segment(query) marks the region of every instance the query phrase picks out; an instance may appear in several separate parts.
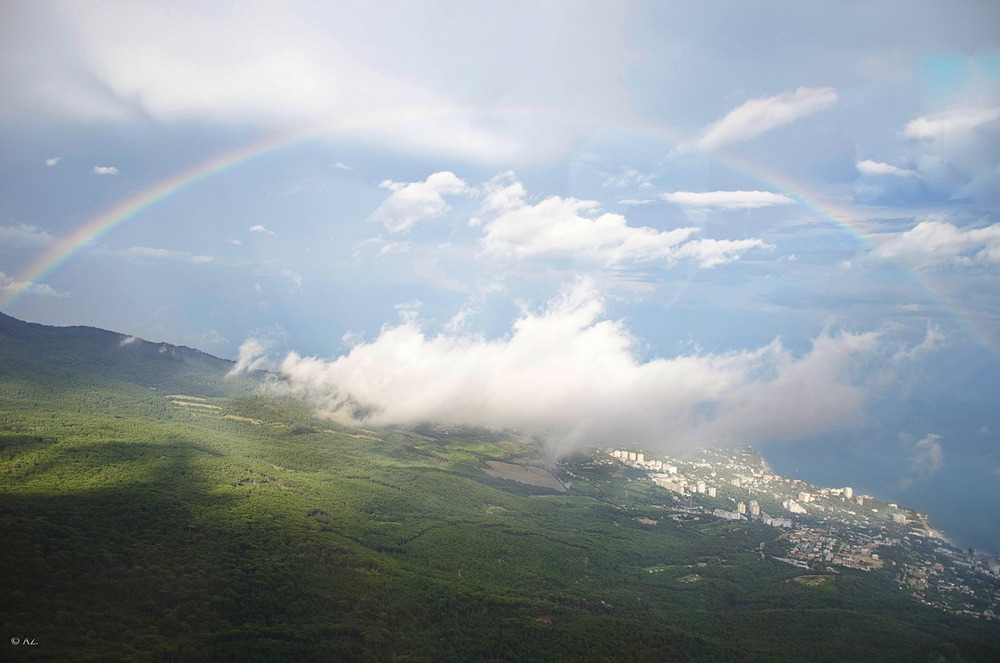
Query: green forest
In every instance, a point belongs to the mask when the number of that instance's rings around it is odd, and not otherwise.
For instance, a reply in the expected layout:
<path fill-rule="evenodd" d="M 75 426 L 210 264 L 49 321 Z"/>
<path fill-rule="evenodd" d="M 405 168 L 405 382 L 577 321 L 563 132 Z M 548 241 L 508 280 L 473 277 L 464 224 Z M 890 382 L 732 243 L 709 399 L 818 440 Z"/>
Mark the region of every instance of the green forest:
<path fill-rule="evenodd" d="M 496 431 L 370 430 L 338 425 L 285 396 L 264 376 L 225 378 L 231 364 L 185 348 L 129 341 L 109 331 L 28 325 L 4 316 L 0 320 L 0 618 L 6 631 L 2 660 L 74 661 L 365 660 L 378 661 L 975 661 L 1000 660 L 1000 628 L 994 623 L 943 613 L 906 596 L 887 575 L 846 570 L 818 581 L 793 581 L 816 573 L 772 560 L 784 546 L 774 528 L 747 522 L 670 518 L 661 488 L 631 481 L 630 469 L 606 463 L 596 454 L 564 459 L 559 469 L 544 462 L 533 440 Z M 520 483 L 487 474 L 489 460 L 546 467 L 569 486 L 564 490 Z"/>

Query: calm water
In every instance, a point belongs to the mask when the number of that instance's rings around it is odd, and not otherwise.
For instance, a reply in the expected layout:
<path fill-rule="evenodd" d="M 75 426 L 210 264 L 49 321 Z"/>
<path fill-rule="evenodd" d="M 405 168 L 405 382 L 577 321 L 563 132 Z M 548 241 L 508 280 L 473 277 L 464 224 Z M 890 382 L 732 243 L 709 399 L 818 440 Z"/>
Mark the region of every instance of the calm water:
<path fill-rule="evenodd" d="M 866 493 L 883 500 L 899 503 L 929 514 L 932 525 L 960 547 L 973 547 L 982 552 L 1000 555 L 1000 478 L 989 454 L 966 452 L 946 452 L 943 466 L 931 476 L 913 477 L 909 457 L 892 450 L 887 452 L 866 448 L 843 449 L 832 446 L 774 444 L 761 446 L 760 450 L 774 471 L 783 476 L 797 478 L 821 487 L 853 486 L 856 494 Z M 913 481 L 907 486 L 900 482 L 907 478 Z"/>

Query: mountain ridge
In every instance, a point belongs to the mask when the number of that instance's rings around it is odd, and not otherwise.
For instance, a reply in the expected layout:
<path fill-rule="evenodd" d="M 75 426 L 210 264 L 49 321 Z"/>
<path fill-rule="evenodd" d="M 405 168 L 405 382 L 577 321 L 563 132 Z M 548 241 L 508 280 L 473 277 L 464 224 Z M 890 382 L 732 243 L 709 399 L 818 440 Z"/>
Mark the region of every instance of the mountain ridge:
<path fill-rule="evenodd" d="M 83 325 L 54 326 L 24 321 L 0 311 L 0 377 L 17 380 L 47 379 L 49 386 L 55 389 L 80 386 L 88 381 L 125 383 L 145 387 L 188 390 L 202 396 L 233 396 L 246 393 L 259 376 L 228 376 L 236 362 L 215 356 L 195 348 L 162 342 L 154 342 L 118 332 Z"/>

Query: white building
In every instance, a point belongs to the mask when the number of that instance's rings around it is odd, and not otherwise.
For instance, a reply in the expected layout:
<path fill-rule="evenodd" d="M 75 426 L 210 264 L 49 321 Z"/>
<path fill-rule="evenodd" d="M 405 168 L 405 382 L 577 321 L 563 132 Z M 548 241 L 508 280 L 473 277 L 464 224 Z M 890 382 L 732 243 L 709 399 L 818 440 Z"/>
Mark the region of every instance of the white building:
<path fill-rule="evenodd" d="M 843 492 L 844 496 L 848 499 L 851 499 L 853 496 L 853 489 L 850 487 L 845 487 L 843 488 Z"/>
<path fill-rule="evenodd" d="M 655 485 L 662 487 L 673 492 L 683 494 L 687 485 L 682 481 L 676 480 L 666 477 L 654 477 L 653 481 Z"/>
<path fill-rule="evenodd" d="M 794 500 L 785 500 L 782 504 L 783 508 L 787 510 L 792 513 L 803 514 L 807 513 L 806 509 L 800 504 Z"/>

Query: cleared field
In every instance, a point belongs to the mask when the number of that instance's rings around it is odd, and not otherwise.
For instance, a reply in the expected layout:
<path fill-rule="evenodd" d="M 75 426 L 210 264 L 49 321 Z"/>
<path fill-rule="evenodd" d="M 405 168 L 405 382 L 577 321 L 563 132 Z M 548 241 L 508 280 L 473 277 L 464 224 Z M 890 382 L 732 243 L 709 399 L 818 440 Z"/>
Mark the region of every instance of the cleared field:
<path fill-rule="evenodd" d="M 485 470 L 488 475 L 496 477 L 536 486 L 550 488 L 560 491 L 566 491 L 565 486 L 554 476 L 550 472 L 538 467 L 513 464 L 499 461 L 488 461 L 489 470 Z"/>

